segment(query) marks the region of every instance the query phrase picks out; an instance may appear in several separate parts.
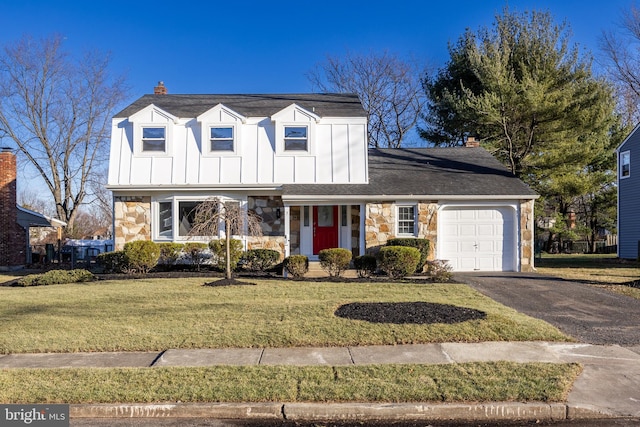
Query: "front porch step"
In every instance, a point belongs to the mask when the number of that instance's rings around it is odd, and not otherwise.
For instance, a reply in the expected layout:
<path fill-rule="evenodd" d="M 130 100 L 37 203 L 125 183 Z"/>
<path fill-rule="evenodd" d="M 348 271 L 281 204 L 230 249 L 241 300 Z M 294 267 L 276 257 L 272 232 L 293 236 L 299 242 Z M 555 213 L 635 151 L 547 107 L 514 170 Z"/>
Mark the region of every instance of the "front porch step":
<path fill-rule="evenodd" d="M 321 266 L 319 261 L 309 261 L 309 269 L 305 276 L 306 277 L 312 278 L 325 277 L 329 277 L 328 273 L 323 270 Z M 349 278 L 358 278 L 357 273 L 355 269 L 347 269 L 342 275 L 342 277 Z"/>

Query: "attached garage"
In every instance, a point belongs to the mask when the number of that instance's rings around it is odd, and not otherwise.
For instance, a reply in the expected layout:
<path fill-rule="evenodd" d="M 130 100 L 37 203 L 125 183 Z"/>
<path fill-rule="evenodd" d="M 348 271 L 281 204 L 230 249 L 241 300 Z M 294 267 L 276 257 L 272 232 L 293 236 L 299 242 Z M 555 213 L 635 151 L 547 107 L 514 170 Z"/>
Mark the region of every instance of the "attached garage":
<path fill-rule="evenodd" d="M 439 211 L 438 258 L 447 260 L 455 271 L 514 271 L 518 269 L 517 258 L 517 209 L 513 206 L 445 206 Z"/>
<path fill-rule="evenodd" d="M 350 205 L 356 214 L 341 219 L 351 231 L 352 252 L 375 254 L 393 238 L 425 238 L 436 244 L 429 256 L 433 259 L 447 260 L 456 271 L 480 272 L 505 271 L 532 271 L 534 267 L 534 201 L 539 196 L 488 152 L 480 147 L 463 147 L 396 149 L 371 149 L 368 155 L 369 183 L 349 185 L 339 184 L 324 185 L 310 184 L 284 185 L 282 198 L 285 203 L 305 205 Z"/>

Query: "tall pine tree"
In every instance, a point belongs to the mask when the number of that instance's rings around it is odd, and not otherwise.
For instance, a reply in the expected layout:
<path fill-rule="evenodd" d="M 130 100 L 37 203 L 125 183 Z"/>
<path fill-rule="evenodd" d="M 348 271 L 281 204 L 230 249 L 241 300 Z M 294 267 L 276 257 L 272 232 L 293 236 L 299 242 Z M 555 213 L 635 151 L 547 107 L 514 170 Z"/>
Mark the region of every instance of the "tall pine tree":
<path fill-rule="evenodd" d="M 615 179 L 615 175 L 602 173 L 603 159 L 613 158 L 613 151 L 619 140 L 619 121 L 614 112 L 615 104 L 610 83 L 593 75 L 589 58 L 581 57 L 577 46 L 569 44 L 569 30 L 565 24 L 556 25 L 548 12 L 533 12 L 515 13 L 506 8 L 501 15 L 497 15 L 493 26 L 475 31 L 467 30 L 455 45 L 450 46 L 450 60 L 435 76 L 426 79 L 424 83 L 429 102 L 420 133 L 423 138 L 435 145 L 458 145 L 469 135 L 475 136 L 515 174 L 529 184 L 543 196 L 547 208 L 564 217 L 577 209 L 578 199 L 586 195 L 593 195 L 592 200 L 603 200 L 594 196 Z"/>

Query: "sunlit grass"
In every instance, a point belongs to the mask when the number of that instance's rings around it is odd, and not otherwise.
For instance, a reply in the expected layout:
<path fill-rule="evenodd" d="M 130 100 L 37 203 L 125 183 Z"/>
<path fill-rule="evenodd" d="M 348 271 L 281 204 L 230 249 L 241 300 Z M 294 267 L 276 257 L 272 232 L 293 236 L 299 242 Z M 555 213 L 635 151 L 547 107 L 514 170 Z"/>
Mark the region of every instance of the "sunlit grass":
<path fill-rule="evenodd" d="M 0 371 L 0 403 L 106 403 L 201 402 L 412 402 L 543 401 L 552 402 L 565 401 L 572 384 L 581 371 L 581 366 L 574 364 L 492 362 L 439 365 L 388 365 L 328 367 L 256 366 L 251 367 L 221 366 L 201 368 L 40 369 L 17 369 Z"/>
<path fill-rule="evenodd" d="M 632 261 L 622 261 L 617 259 L 615 255 L 605 254 L 555 254 L 557 255 L 544 254 L 541 260 L 536 260 L 536 269 L 539 273 L 559 277 L 570 280 L 574 280 L 591 283 L 604 284 L 616 284 L 625 283 L 640 279 L 640 263 Z"/>
<path fill-rule="evenodd" d="M 492 300 L 464 285 L 445 284 L 354 283 L 279 281 L 258 281 L 256 286 L 202 287 L 206 279 L 198 278 L 176 279 L 142 279 L 22 288 L 0 287 L 0 320 L 4 330 L 0 337 L 0 353 L 102 351 L 154 351 L 176 348 L 327 346 L 447 342 L 569 340 L 559 330 L 544 322 L 519 313 Z M 340 305 L 353 302 L 406 302 L 421 301 L 463 306 L 486 312 L 486 318 L 455 324 L 378 324 L 335 317 L 334 312 Z"/>

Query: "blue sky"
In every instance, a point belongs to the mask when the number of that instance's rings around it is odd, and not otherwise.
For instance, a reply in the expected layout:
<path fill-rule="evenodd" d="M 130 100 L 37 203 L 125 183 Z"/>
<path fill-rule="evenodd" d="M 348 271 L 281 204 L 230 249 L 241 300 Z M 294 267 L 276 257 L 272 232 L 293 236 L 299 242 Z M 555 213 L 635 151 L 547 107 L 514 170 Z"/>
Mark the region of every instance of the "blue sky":
<path fill-rule="evenodd" d="M 123 1 L 79 0 L 0 0 L 0 45 L 17 40 L 24 34 L 40 37 L 57 33 L 66 37 L 65 48 L 74 55 L 89 50 L 110 51 L 112 72 L 125 75 L 131 88 L 129 103 L 152 90 L 161 79 L 171 93 L 290 93 L 309 92 L 313 89 L 304 74 L 329 55 L 339 56 L 347 52 L 362 53 L 387 51 L 432 67 L 442 67 L 448 58 L 447 43 L 456 41 L 466 28 L 476 29 L 481 26 L 490 26 L 494 18 L 508 3 L 503 0 L 424 0 L 368 1 L 334 0 L 313 1 L 195 0 L 179 2 L 136 0 Z M 630 7 L 633 0 L 508 0 L 511 10 L 549 10 L 558 23 L 566 19 L 574 34 L 572 41 L 598 56 L 598 40 L 603 30 L 615 29 L 622 13 Z M 34 190 L 44 185 L 36 173 L 19 169 L 18 194 L 26 187 Z"/>
<path fill-rule="evenodd" d="M 70 1 L 0 0 L 2 23 L 0 27 L 0 44 L 15 40 L 25 33 L 38 37 L 58 32 L 67 38 L 65 47 L 73 53 L 96 49 L 112 53 L 112 71 L 125 74 L 131 87 L 131 101 L 146 93 L 151 93 L 156 83 L 162 79 L 170 93 L 285 93 L 308 92 L 312 89 L 304 74 L 329 55 L 342 55 L 348 50 L 356 54 L 385 50 L 438 68 L 447 60 L 447 42 L 456 41 L 467 27 L 475 29 L 482 25 L 490 25 L 494 17 L 508 2 L 498 0 L 424 0 L 385 2 L 378 0 L 361 1 L 337 0 L 313 1 L 183 1 Z M 603 29 L 615 29 L 622 12 L 630 7 L 632 0 L 509 0 L 510 9 L 521 11 L 533 9 L 550 11 L 557 21 L 567 20 L 573 31 L 573 41 L 597 55 L 598 39 Z"/>

